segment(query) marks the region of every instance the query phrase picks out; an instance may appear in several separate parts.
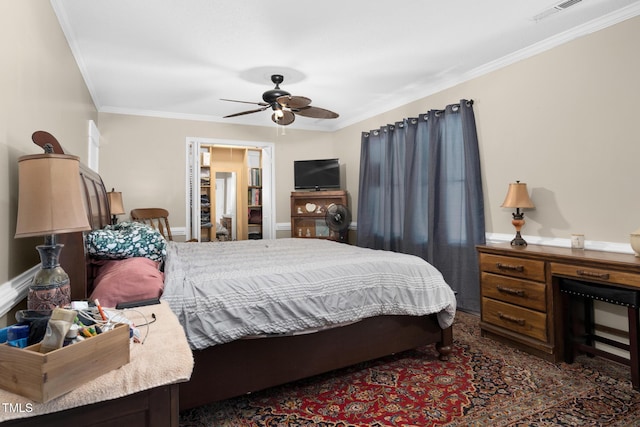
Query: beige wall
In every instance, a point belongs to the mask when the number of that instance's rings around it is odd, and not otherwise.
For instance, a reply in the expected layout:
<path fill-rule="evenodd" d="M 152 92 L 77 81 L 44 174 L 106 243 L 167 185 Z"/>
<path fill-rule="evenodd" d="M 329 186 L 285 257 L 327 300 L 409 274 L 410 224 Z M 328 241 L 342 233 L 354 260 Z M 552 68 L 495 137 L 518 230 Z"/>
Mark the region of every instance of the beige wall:
<path fill-rule="evenodd" d="M 640 36 L 640 16 L 570 42 L 538 55 L 485 75 L 335 133 L 337 155 L 353 164 L 358 158 L 360 132 L 432 109 L 438 109 L 462 99 L 473 99 L 479 137 L 487 232 L 514 234 L 510 209 L 499 208 L 506 194 L 508 183 L 517 180 L 527 183 L 536 208 L 525 213 L 526 223 L 522 234 L 545 237 L 568 238 L 571 233 L 584 233 L 587 240 L 628 243 L 630 233 L 640 227 L 640 201 L 638 186 L 640 179 L 640 139 L 637 118 L 640 113 L 640 59 L 637 46 Z M 351 167 L 348 171 L 349 189 L 353 198 L 357 199 L 357 172 Z"/>
<path fill-rule="evenodd" d="M 353 209 L 356 214 L 360 132 L 466 98 L 474 99 L 479 134 L 488 232 L 513 234 L 509 210 L 500 208 L 508 183 L 518 179 L 528 183 L 537 208 L 526 213 L 525 235 L 566 238 L 571 232 L 585 233 L 588 240 L 628 243 L 628 234 L 640 226 L 640 202 L 635 193 L 640 172 L 636 164 L 640 151 L 635 120 L 638 113 L 640 58 L 633 43 L 640 38 L 640 17 L 573 41 L 549 51 L 333 133 L 298 131 L 288 127 L 284 135 L 274 127 L 241 127 L 224 124 L 97 113 L 49 3 L 41 0 L 7 0 L 0 2 L 0 41 L 4 64 L 0 69 L 0 238 L 0 285 L 37 262 L 36 239 L 14 240 L 17 199 L 17 157 L 40 150 L 29 141 L 33 130 L 46 130 L 57 136 L 65 147 L 86 161 L 87 120 L 96 118 L 102 135 L 100 165 L 105 184 L 123 192 L 126 210 L 141 206 L 163 205 L 170 209 L 175 227 L 184 226 L 185 146 L 187 137 L 273 142 L 276 148 L 277 223 L 289 221 L 289 193 L 293 187 L 293 159 L 339 156 L 344 166 L 346 189 L 351 193 Z"/>
<path fill-rule="evenodd" d="M 526 212 L 525 235 L 566 238 L 571 233 L 585 233 L 590 240 L 627 243 L 629 232 L 640 226 L 640 220 L 631 215 L 615 215 L 617 211 L 635 212 L 638 203 L 632 196 L 637 175 L 633 165 L 640 149 L 633 127 L 632 113 L 639 111 L 633 100 L 639 93 L 637 77 L 640 66 L 632 41 L 640 35 L 640 19 L 636 18 L 410 104 L 331 134 L 286 130 L 286 135 L 280 135 L 274 128 L 225 126 L 220 124 L 100 114 L 100 125 L 105 141 L 102 152 L 103 174 L 108 186 L 110 179 L 132 187 L 130 206 L 153 203 L 160 199 L 133 182 L 145 175 L 140 171 L 122 172 L 122 160 L 114 161 L 118 149 L 150 151 L 156 159 L 167 162 L 172 182 L 159 196 L 172 198 L 166 202 L 176 214 L 175 225 L 184 224 L 184 142 L 187 136 L 254 141 L 267 141 L 276 143 L 277 175 L 277 222 L 288 221 L 288 197 L 293 185 L 291 162 L 298 158 L 339 156 L 346 174 L 344 179 L 356 212 L 360 141 L 360 132 L 465 98 L 474 99 L 481 149 L 488 232 L 511 234 L 513 230 L 510 222 L 510 210 L 500 208 L 508 183 L 518 179 L 528 183 L 537 209 Z"/>
<path fill-rule="evenodd" d="M 473 99 L 480 144 L 487 232 L 513 234 L 510 209 L 501 208 L 509 182 L 517 180 L 527 183 L 537 209 L 526 211 L 525 235 L 567 239 L 571 233 L 584 233 L 587 240 L 628 244 L 628 234 L 640 227 L 640 198 L 635 197 L 640 171 L 636 164 L 640 156 L 640 139 L 634 118 L 640 111 L 640 58 L 633 40 L 640 40 L 640 18 L 635 18 L 576 40 L 333 133 L 306 132 L 288 128 L 283 136 L 274 127 L 241 127 L 211 123 L 100 114 L 99 125 L 104 137 L 101 153 L 101 172 L 108 186 L 114 185 L 124 192 L 126 209 L 153 204 L 162 204 L 170 209 L 176 226 L 184 226 L 184 145 L 187 136 L 254 141 L 274 142 L 276 147 L 277 222 L 289 222 L 289 193 L 293 187 L 292 161 L 300 158 L 339 157 L 345 173 L 343 179 L 350 194 L 355 219 L 357 208 L 360 138 L 361 132 L 464 99 Z"/>
<path fill-rule="evenodd" d="M 0 3 L 0 53 L 3 57 L 0 69 L 0 245 L 0 285 L 40 262 L 34 245 L 42 243 L 41 238 L 25 239 L 14 239 L 17 208 L 17 159 L 22 155 L 39 153 L 43 151 L 30 140 L 34 131 L 45 130 L 53 134 L 67 150 L 80 156 L 86 163 L 88 126 L 88 120 L 97 119 L 96 111 L 75 61 L 49 2 L 40 0 L 5 0 Z"/>
<path fill-rule="evenodd" d="M 313 158 L 329 155 L 334 152 L 332 133 L 303 131 L 292 129 L 280 130 L 275 127 L 237 126 L 217 123 L 144 117 L 117 114 L 99 113 L 99 126 L 101 133 L 100 162 L 100 172 L 107 187 L 113 187 L 122 192 L 126 212 L 139 207 L 164 207 L 169 210 L 172 228 L 185 226 L 186 146 L 188 138 L 210 138 L 220 140 L 274 143 L 275 157 L 276 222 L 289 222 L 289 197 L 293 187 L 293 160 Z"/>

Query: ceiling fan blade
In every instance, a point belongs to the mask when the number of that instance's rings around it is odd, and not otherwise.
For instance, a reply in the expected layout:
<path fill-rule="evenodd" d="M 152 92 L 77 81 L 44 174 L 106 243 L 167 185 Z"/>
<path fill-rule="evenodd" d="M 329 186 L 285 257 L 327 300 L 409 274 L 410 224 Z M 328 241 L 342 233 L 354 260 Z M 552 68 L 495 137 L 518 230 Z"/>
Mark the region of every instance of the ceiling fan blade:
<path fill-rule="evenodd" d="M 219 100 L 225 101 L 242 103 L 259 105 L 262 106 L 268 106 L 269 104 L 262 102 L 256 102 L 244 101 L 228 99 L 221 99 Z"/>
<path fill-rule="evenodd" d="M 306 107 L 311 103 L 311 99 L 306 97 L 298 96 L 285 95 L 277 98 L 276 101 L 283 107 L 295 109 Z"/>
<path fill-rule="evenodd" d="M 309 106 L 304 108 L 294 109 L 294 112 L 299 115 L 312 118 L 325 119 L 330 119 L 339 117 L 338 114 L 329 110 L 317 107 Z"/>
<path fill-rule="evenodd" d="M 294 122 L 295 118 L 295 114 L 290 111 L 286 110 L 277 110 L 282 113 L 280 118 L 277 111 L 272 114 L 272 121 L 277 124 L 280 125 L 285 126 L 290 124 Z"/>
<path fill-rule="evenodd" d="M 239 116 L 249 114 L 266 110 L 269 106 L 268 105 L 266 106 L 258 109 L 250 110 L 233 114 L 225 116 L 222 118 L 227 118 Z"/>

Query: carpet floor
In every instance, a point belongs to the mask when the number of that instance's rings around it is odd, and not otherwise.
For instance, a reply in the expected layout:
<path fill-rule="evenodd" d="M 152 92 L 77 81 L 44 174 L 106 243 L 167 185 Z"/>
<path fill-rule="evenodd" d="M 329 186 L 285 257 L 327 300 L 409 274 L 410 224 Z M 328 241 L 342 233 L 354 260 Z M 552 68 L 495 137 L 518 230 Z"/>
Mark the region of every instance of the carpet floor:
<path fill-rule="evenodd" d="M 249 395 L 185 411 L 180 414 L 180 427 L 212 426 L 221 427 L 285 426 L 358 427 L 415 426 L 623 426 L 640 426 L 640 393 L 631 387 L 629 368 L 601 358 L 579 357 L 575 364 L 551 363 L 479 335 L 478 316 L 458 312 L 454 326 L 454 350 L 449 362 L 440 362 L 432 345 Z"/>

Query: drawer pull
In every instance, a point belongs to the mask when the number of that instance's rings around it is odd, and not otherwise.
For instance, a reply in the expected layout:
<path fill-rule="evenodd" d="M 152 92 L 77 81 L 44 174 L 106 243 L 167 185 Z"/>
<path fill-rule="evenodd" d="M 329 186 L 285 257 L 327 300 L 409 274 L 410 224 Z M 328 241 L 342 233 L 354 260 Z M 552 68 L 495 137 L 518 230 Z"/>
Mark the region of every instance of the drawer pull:
<path fill-rule="evenodd" d="M 508 288 L 499 285 L 495 288 L 499 291 L 508 294 L 521 297 L 525 297 L 526 295 L 525 291 L 524 290 Z"/>
<path fill-rule="evenodd" d="M 601 273 L 593 272 L 582 270 L 577 270 L 576 272 L 578 276 L 582 276 L 596 278 L 604 280 L 608 280 L 610 276 L 609 273 Z"/>
<path fill-rule="evenodd" d="M 521 272 L 525 271 L 524 270 L 524 266 L 522 265 L 515 265 L 505 264 L 498 262 L 497 261 L 496 266 L 499 269 L 507 270 L 511 270 Z"/>
<path fill-rule="evenodd" d="M 523 319 L 517 318 L 498 312 L 498 317 L 502 320 L 503 320 L 518 324 L 520 326 L 524 326 L 525 324 L 525 320 Z"/>

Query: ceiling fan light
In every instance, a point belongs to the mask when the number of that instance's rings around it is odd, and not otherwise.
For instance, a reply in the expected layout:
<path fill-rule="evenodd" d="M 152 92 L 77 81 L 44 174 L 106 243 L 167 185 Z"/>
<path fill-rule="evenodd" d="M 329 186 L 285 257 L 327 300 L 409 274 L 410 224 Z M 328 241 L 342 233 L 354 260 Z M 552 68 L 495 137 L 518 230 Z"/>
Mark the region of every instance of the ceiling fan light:
<path fill-rule="evenodd" d="M 279 109 L 274 111 L 272 115 L 272 121 L 277 124 L 283 126 L 289 125 L 295 121 L 295 114 L 289 111 Z M 282 115 L 277 116 L 278 112 Z"/>

